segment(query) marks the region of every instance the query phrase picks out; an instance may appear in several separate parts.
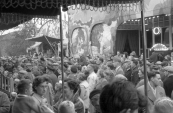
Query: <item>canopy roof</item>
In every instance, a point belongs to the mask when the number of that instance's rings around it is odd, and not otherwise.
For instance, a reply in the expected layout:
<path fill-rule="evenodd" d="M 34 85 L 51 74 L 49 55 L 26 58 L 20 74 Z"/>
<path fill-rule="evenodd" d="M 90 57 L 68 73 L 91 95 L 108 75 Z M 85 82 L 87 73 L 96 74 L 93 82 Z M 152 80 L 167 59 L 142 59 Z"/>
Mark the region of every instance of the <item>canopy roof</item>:
<path fill-rule="evenodd" d="M 37 47 L 43 43 L 41 42 L 34 42 L 36 43 L 28 48 L 33 49 Z"/>
<path fill-rule="evenodd" d="M 164 45 L 160 43 L 156 44 L 151 48 L 151 50 L 158 51 L 168 51 L 169 49 Z"/>
<path fill-rule="evenodd" d="M 0 30 L 3 30 L 11 28 L 16 26 L 20 24 L 21 23 L 28 21 L 28 20 L 17 22 L 16 20 L 14 23 L 14 19 L 20 20 L 18 17 L 18 15 L 24 15 L 22 14 L 26 15 L 19 18 L 30 19 L 35 17 L 48 18 L 53 18 L 53 19 L 57 18 L 57 15 L 59 15 L 59 6 L 61 5 L 63 6 L 63 10 L 66 11 L 68 10 L 67 6 L 69 6 L 73 5 L 75 7 L 69 7 L 73 9 L 78 9 L 80 8 L 84 10 L 99 10 L 96 8 L 100 7 L 104 8 L 100 11 L 105 11 L 108 9 L 103 7 L 107 6 L 110 7 L 111 11 L 112 10 L 116 9 L 116 4 L 123 4 L 123 5 L 118 7 L 124 8 L 128 8 L 132 6 L 132 7 L 138 5 L 134 3 L 141 1 L 142 0 L 0 0 L 0 18 L 3 18 L 3 13 L 5 13 L 11 16 L 10 19 L 6 14 L 5 18 L 7 17 L 9 18 L 5 19 L 6 21 L 0 23 Z M 124 5 L 125 3 L 131 4 L 130 6 L 128 5 Z M 2 23 L 3 23 L 3 25 L 1 25 Z M 5 24 L 7 24 L 9 25 L 5 25 Z"/>
<path fill-rule="evenodd" d="M 67 7 L 67 6 L 80 4 L 87 5 L 95 7 L 101 7 L 106 6 L 110 4 L 117 4 L 132 3 L 142 1 L 140 0 L 1 0 L 1 11 L 7 13 L 18 13 L 30 15 L 55 16 L 59 14 L 59 10 L 56 9 L 59 9 L 60 4 L 64 6 L 62 7 Z"/>
<path fill-rule="evenodd" d="M 28 38 L 25 40 L 37 42 L 41 42 L 47 44 L 51 44 L 56 42 L 57 43 L 61 42 L 60 41 L 60 39 L 55 38 L 44 35 L 40 36 L 31 38 Z"/>

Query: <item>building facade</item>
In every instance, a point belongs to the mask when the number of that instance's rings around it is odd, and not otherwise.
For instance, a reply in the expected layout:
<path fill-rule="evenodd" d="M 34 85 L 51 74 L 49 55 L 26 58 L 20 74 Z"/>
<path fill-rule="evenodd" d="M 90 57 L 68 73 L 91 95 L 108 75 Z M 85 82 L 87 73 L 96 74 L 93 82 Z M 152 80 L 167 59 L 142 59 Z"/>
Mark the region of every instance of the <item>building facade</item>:
<path fill-rule="evenodd" d="M 69 40 L 70 52 L 73 55 L 79 54 L 80 55 L 85 54 L 89 54 L 93 55 L 100 54 L 114 53 L 118 51 L 122 52 L 127 51 L 129 52 L 134 51 L 139 55 L 141 52 L 141 35 L 140 31 L 141 33 L 140 17 L 141 19 L 140 3 L 134 3 L 132 2 L 128 4 L 119 5 L 119 4 L 114 6 L 115 10 L 111 11 L 110 8 L 112 7 L 107 7 L 103 8 L 95 9 L 95 11 L 93 7 L 89 7 L 89 10 L 83 9 L 81 7 L 78 9 L 73 10 L 73 8 L 70 8 L 68 12 L 68 24 L 69 28 L 68 33 Z M 145 12 L 145 16 L 146 18 L 153 17 L 161 15 L 168 15 L 169 20 L 171 20 L 172 8 L 171 8 L 173 5 L 172 0 L 144 0 Z M 169 46 L 171 50 L 172 48 L 172 43 L 170 43 L 170 40 L 172 40 L 172 28 L 170 25 L 172 23 L 167 23 L 168 25 L 166 30 L 170 32 L 168 34 L 169 40 Z M 147 30 L 150 26 L 152 30 L 155 26 L 151 27 L 148 22 L 148 27 L 146 26 Z M 128 24 L 128 22 L 134 23 L 132 24 Z M 156 42 L 152 41 L 152 45 Z M 106 11 L 102 10 L 106 8 Z M 154 40 L 153 36 L 151 39 Z M 154 21 L 153 18 L 152 21 Z M 161 26 L 156 26 L 159 27 Z"/>

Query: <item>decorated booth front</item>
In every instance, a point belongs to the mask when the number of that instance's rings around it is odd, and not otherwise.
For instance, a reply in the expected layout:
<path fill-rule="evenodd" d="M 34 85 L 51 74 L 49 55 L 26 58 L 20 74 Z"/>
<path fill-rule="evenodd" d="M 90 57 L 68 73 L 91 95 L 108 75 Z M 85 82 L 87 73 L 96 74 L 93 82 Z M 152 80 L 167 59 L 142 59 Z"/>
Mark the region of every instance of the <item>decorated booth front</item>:
<path fill-rule="evenodd" d="M 69 21 L 69 34 L 70 40 L 71 54 L 73 55 L 80 54 L 78 55 L 86 54 L 90 53 L 88 54 L 94 55 L 112 53 L 116 53 L 116 51 L 121 51 L 122 53 L 125 49 L 126 44 L 126 40 L 128 40 L 129 41 L 130 51 L 135 51 L 138 55 L 140 52 L 139 35 L 142 35 L 137 31 L 117 31 L 118 27 L 125 22 L 129 20 L 140 21 L 141 16 L 140 3 L 130 2 L 129 2 L 125 4 L 119 4 L 113 5 L 106 7 L 95 8 L 90 6 L 86 6 L 78 5 L 78 9 L 73 10 L 73 7 L 69 9 L 68 13 Z M 164 14 L 169 15 L 171 15 L 172 0 L 144 0 L 145 7 L 144 16 L 147 17 L 160 15 Z M 157 33 L 159 29 L 156 28 L 154 32 Z"/>

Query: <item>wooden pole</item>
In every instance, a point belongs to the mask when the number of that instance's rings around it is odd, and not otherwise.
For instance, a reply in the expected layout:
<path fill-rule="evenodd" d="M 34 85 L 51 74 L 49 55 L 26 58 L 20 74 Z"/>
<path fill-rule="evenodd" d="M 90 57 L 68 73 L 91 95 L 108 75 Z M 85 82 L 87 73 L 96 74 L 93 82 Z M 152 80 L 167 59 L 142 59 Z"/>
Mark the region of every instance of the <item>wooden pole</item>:
<path fill-rule="evenodd" d="M 61 5 L 59 10 L 60 10 L 59 18 L 60 24 L 60 32 L 61 46 L 61 70 L 62 74 L 61 72 L 62 76 L 62 92 L 63 100 L 65 100 L 64 91 L 64 66 L 63 57 L 64 59 L 63 50 L 63 35 L 62 22 L 62 11 L 61 7 L 62 9 Z"/>
<path fill-rule="evenodd" d="M 145 96 L 148 97 L 148 92 L 147 91 L 148 87 L 147 89 L 148 83 L 147 71 L 146 66 L 146 37 L 145 26 L 144 11 L 144 1 L 142 0 L 140 1 L 141 7 L 141 16 L 142 30 L 143 35 L 142 36 L 142 40 L 143 44 L 142 42 L 143 46 L 143 57 L 144 71 L 144 80 L 145 92 Z M 147 113 L 148 107 L 147 105 L 146 108 L 146 113 Z"/>

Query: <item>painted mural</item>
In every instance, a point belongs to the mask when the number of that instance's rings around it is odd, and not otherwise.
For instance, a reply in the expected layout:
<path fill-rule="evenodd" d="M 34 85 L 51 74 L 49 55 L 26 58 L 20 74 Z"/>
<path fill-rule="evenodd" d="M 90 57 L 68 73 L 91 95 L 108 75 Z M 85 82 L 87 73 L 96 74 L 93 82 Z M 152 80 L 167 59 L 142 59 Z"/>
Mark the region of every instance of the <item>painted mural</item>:
<path fill-rule="evenodd" d="M 94 26 L 92 30 L 90 40 L 91 46 L 91 50 L 93 55 L 106 54 L 111 52 L 111 49 L 113 45 L 112 44 L 112 36 L 110 30 L 107 26 L 106 24 L 98 24 Z"/>
<path fill-rule="evenodd" d="M 75 38 L 73 37 L 77 36 L 77 31 L 74 31 L 74 29 L 81 27 L 85 29 L 86 36 L 88 36 L 86 40 L 91 43 L 86 44 L 88 47 L 85 48 L 84 53 L 97 54 L 104 54 L 108 52 L 113 52 L 115 45 L 116 37 L 116 33 L 118 26 L 122 24 L 124 22 L 131 19 L 136 19 L 141 18 L 140 11 L 140 6 L 139 2 L 135 7 L 131 7 L 133 3 L 128 3 L 130 4 L 125 4 L 122 6 L 127 8 L 123 9 L 120 8 L 119 5 L 114 5 L 116 6 L 114 11 L 110 11 L 110 7 L 106 7 L 107 11 L 99 11 L 103 8 L 99 8 L 98 10 L 88 10 L 80 8 L 78 9 L 72 10 L 74 9 L 69 9 L 68 13 L 69 17 L 69 24 L 70 28 L 69 29 L 69 33 L 73 41 Z M 173 2 L 170 0 L 144 0 L 145 12 L 145 17 L 148 16 L 158 15 L 163 14 L 170 14 L 170 12 Z M 76 52 L 72 52 L 74 53 L 78 53 L 76 49 Z"/>
<path fill-rule="evenodd" d="M 87 46 L 88 45 L 87 36 L 85 29 L 82 28 L 78 28 L 74 30 L 73 33 L 71 42 L 72 54 L 76 57 L 78 57 L 82 55 L 86 55 L 88 51 Z"/>

